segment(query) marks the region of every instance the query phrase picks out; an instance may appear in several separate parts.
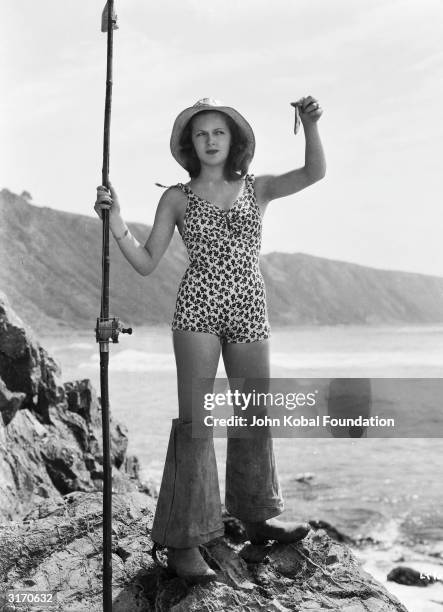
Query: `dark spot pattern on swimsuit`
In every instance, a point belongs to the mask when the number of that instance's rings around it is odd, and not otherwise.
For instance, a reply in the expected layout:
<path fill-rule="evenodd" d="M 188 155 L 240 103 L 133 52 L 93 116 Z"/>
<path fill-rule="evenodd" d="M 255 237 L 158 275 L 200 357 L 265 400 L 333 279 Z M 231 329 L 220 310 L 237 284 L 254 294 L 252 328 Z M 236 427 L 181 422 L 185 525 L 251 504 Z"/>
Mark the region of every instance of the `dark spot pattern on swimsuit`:
<path fill-rule="evenodd" d="M 264 281 L 259 268 L 259 257 L 261 246 L 262 220 L 254 189 L 254 175 L 246 175 L 243 192 L 228 210 L 224 210 L 216 205 L 198 196 L 187 186 L 181 183 L 177 185 L 187 196 L 187 205 L 183 224 L 182 237 L 188 252 L 190 263 L 179 286 L 171 329 L 211 333 L 217 335 L 222 342 L 246 343 L 267 339 L 270 335 Z"/>

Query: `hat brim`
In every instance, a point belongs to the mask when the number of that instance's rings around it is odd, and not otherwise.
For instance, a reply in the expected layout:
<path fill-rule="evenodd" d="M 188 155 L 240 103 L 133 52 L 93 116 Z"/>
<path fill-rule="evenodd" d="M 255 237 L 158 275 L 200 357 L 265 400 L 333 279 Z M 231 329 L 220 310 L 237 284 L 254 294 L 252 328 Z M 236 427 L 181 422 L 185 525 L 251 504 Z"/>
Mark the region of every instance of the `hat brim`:
<path fill-rule="evenodd" d="M 184 128 L 195 115 L 203 111 L 211 111 L 224 113 L 232 119 L 238 126 L 245 138 L 247 143 L 245 152 L 247 156 L 248 165 L 254 156 L 255 148 L 255 137 L 251 126 L 241 114 L 232 107 L 211 105 L 205 105 L 193 106 L 185 109 L 178 115 L 174 123 L 170 140 L 170 147 L 172 155 L 180 165 L 186 169 L 185 163 L 185 159 L 181 152 L 180 141 Z"/>

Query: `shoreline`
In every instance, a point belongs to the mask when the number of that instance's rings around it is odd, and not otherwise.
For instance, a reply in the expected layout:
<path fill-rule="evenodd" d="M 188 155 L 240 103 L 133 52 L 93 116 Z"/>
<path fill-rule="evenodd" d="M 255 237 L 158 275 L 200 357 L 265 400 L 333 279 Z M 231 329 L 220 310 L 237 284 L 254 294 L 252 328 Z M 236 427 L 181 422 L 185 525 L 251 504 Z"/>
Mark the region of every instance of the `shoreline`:
<path fill-rule="evenodd" d="M 361 548 L 351 546 L 353 552 L 361 565 L 362 569 L 372 576 L 404 604 L 409 612 L 441 612 L 443 604 L 443 585 L 440 581 L 426 586 L 404 585 L 387 580 L 387 574 L 395 567 L 409 567 L 418 571 L 434 575 L 443 576 L 443 559 L 438 560 L 434 557 L 418 552 L 414 547 L 410 548 L 400 544 L 395 544 L 388 548 L 378 545 Z M 443 540 L 441 543 L 443 548 Z"/>
<path fill-rule="evenodd" d="M 308 324 L 296 325 L 298 324 L 279 325 L 275 324 L 271 326 L 271 339 L 272 337 L 272 331 L 280 333 L 297 331 L 304 332 L 310 332 L 318 330 L 356 331 L 361 330 L 378 330 L 381 332 L 389 331 L 413 333 L 419 333 L 424 331 L 435 332 L 443 332 L 443 322 L 439 323 L 416 324 L 416 323 L 406 324 L 402 322 L 397 324 L 378 324 L 372 323 L 355 325 L 355 323 L 347 324 L 340 323 L 333 325 L 316 324 L 318 325 Z M 38 325 L 33 330 L 36 337 L 71 337 L 77 334 L 84 336 L 89 335 L 95 342 L 95 333 L 94 329 L 95 321 L 91 321 L 91 328 L 83 327 L 78 328 L 74 327 L 70 328 L 64 326 L 59 328 L 42 326 L 40 329 Z M 134 325 L 133 328 L 141 332 L 170 332 L 170 324 L 162 323 L 164 324 L 150 324 Z"/>

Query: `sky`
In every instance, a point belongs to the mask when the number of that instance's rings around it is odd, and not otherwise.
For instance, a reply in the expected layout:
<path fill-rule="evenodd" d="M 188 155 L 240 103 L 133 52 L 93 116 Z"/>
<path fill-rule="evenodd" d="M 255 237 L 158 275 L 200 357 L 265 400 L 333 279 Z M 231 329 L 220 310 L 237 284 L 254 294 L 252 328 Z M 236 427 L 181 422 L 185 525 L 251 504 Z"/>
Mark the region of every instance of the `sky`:
<path fill-rule="evenodd" d="M 402 270 L 443 276 L 443 203 L 441 183 L 443 131 L 443 2 L 437 0 L 181 0 L 148 2 L 141 0 L 115 0 L 119 28 L 114 34 L 114 76 L 111 133 L 110 178 L 118 193 L 124 220 L 152 224 L 161 191 L 154 182 L 170 185 L 189 178 L 169 153 L 169 137 L 176 114 L 202 97 L 213 97 L 239 110 L 253 126 L 257 141 L 256 154 L 249 170 L 255 174 L 281 174 L 304 164 L 304 130 L 294 136 L 291 102 L 309 94 L 318 99 L 324 111 L 319 127 L 327 159 L 327 177 L 303 191 L 269 203 L 264 219 L 262 252 L 299 252 L 386 269 Z M 94 216 L 95 187 L 101 183 L 106 62 L 106 35 L 99 30 L 104 1 L 52 0 L 3 0 L 0 30 L 1 78 L 0 121 L 0 186 L 18 193 L 30 191 L 34 204 Z"/>

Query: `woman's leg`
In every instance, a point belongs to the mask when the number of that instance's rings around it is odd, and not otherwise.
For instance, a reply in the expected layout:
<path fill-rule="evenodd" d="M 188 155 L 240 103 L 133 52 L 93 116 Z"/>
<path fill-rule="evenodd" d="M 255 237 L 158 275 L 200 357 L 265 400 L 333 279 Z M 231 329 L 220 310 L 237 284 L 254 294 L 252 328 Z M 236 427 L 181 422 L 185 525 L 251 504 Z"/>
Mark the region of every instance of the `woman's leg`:
<path fill-rule="evenodd" d="M 211 393 L 220 355 L 220 343 L 218 337 L 211 334 L 175 330 L 173 340 L 177 371 L 179 418 L 174 419 L 152 533 L 153 540 L 168 547 L 168 564 L 180 576 L 196 582 L 201 582 L 215 577 L 215 573 L 208 567 L 199 553 L 198 546 L 224 533 L 217 470 L 212 436 L 193 438 L 192 421 L 198 419 L 203 409 L 203 398 L 205 393 Z"/>
<path fill-rule="evenodd" d="M 177 377 L 179 412 L 179 418 L 181 422 L 189 422 L 193 420 L 193 411 L 202 410 L 204 394 L 213 392 L 213 384 L 216 374 L 221 352 L 221 347 L 219 337 L 209 333 L 174 330 L 173 335 L 173 341 L 177 372 Z M 194 415 L 197 418 L 197 411 Z"/>
<path fill-rule="evenodd" d="M 285 523 L 274 518 L 283 512 L 283 501 L 275 463 L 271 433 L 269 428 L 256 428 L 253 437 L 245 437 L 245 432 L 241 430 L 235 432 L 242 437 L 228 436 L 226 475 L 226 506 L 229 512 L 244 522 L 248 536 L 252 542 L 257 543 L 272 539 L 282 542 L 293 542 L 302 539 L 309 531 L 309 525 L 289 522 Z M 227 343 L 223 348 L 223 358 L 232 391 L 238 390 L 244 393 L 268 393 L 270 372 L 270 341 L 266 340 L 247 343 Z M 250 417 L 255 413 L 261 416 L 266 412 L 266 407 L 262 405 L 253 405 L 245 411 L 237 409 L 237 413 Z"/>

